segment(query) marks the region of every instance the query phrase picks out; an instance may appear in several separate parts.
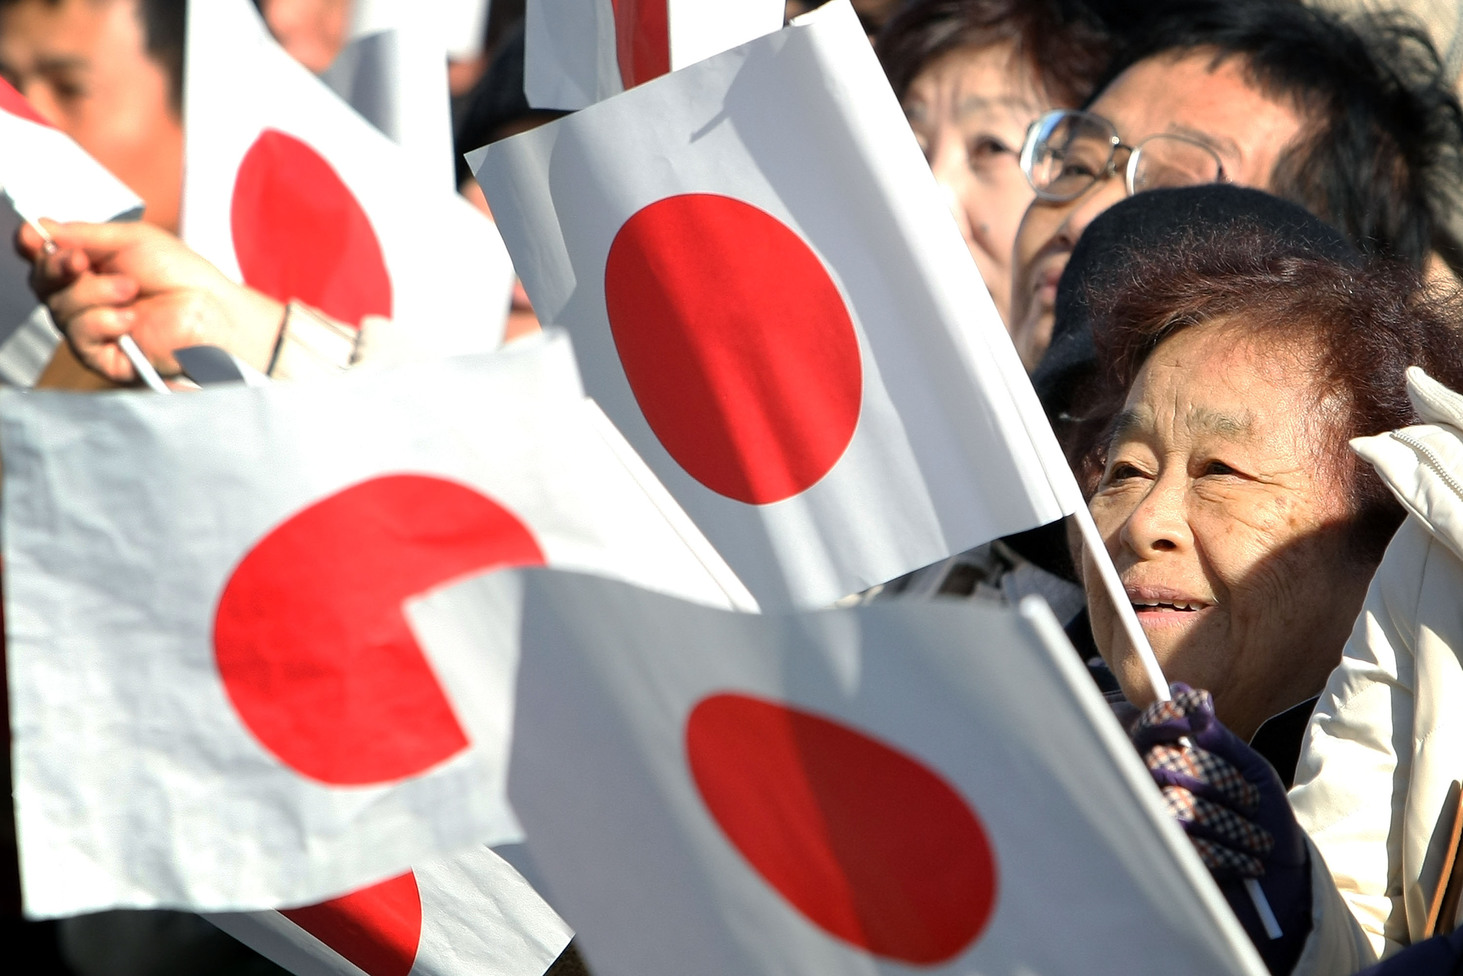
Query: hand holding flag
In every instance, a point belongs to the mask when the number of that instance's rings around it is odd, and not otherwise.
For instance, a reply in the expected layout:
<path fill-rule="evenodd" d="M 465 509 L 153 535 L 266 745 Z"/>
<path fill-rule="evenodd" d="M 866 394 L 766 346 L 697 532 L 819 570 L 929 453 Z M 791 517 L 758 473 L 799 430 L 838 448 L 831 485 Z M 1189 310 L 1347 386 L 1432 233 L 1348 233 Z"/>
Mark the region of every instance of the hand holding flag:
<path fill-rule="evenodd" d="M 151 363 L 167 376 L 180 372 L 171 350 L 201 344 L 224 346 L 260 370 L 267 367 L 284 313 L 283 304 L 234 282 L 168 232 L 143 223 L 95 224 L 62 224 L 45 221 L 56 247 L 50 251 L 37 229 L 23 226 L 16 237 L 22 254 L 34 264 L 30 285 L 47 306 L 81 362 L 116 383 L 133 382 L 139 375 L 118 341 L 131 334 Z"/>

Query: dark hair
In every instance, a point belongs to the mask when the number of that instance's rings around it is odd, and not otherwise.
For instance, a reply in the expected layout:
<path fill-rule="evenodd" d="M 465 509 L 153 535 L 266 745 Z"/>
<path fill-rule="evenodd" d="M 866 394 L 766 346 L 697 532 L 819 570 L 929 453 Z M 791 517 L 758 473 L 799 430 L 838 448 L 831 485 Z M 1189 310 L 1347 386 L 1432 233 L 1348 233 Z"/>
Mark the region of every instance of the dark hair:
<path fill-rule="evenodd" d="M 1268 97 L 1294 107 L 1308 122 L 1301 137 L 1279 156 L 1272 178 L 1272 192 L 1302 205 L 1343 232 L 1362 252 L 1395 258 L 1420 269 L 1435 248 L 1456 268 L 1463 268 L 1463 249 L 1446 228 L 1457 207 L 1458 184 L 1463 174 L 1463 112 L 1426 29 L 1398 12 L 1347 17 L 1288 0 L 1187 0 L 1156 11 L 1112 65 L 1106 82 L 1139 61 L 1168 53 L 1213 49 L 1215 64 L 1238 56 L 1249 80 Z"/>
<path fill-rule="evenodd" d="M 137 0 L 139 13 L 142 22 L 145 48 L 148 57 L 164 69 L 169 81 L 169 105 L 181 118 L 183 107 L 183 82 L 187 0 Z"/>
<path fill-rule="evenodd" d="M 1093 486 L 1102 464 L 1112 420 L 1145 361 L 1163 340 L 1186 328 L 1208 325 L 1234 330 L 1238 341 L 1260 344 L 1268 359 L 1313 377 L 1313 428 L 1320 438 L 1318 460 L 1347 492 L 1355 518 L 1353 540 L 1357 557 L 1375 565 L 1404 513 L 1372 469 L 1349 450 L 1346 442 L 1352 437 L 1375 434 L 1419 422 L 1406 393 L 1405 370 L 1415 364 L 1449 387 L 1463 390 L 1463 334 L 1458 331 L 1459 298 L 1425 290 L 1419 273 L 1397 262 L 1376 259 L 1357 264 L 1313 254 L 1301 255 L 1255 223 L 1196 233 L 1176 247 L 1138 250 L 1126 255 L 1124 272 L 1103 283 L 1089 285 L 1088 297 L 1103 393 L 1099 415 L 1108 418 L 1108 430 L 1088 444 L 1082 464 L 1084 484 Z"/>
<path fill-rule="evenodd" d="M 1014 57 L 1030 65 L 1047 93 L 1059 105 L 1080 106 L 1092 92 L 1110 60 L 1111 39 L 1101 19 L 1081 0 L 913 0 L 898 11 L 877 36 L 875 48 L 896 95 L 902 98 L 910 84 L 931 61 L 955 49 L 1014 42 Z"/>

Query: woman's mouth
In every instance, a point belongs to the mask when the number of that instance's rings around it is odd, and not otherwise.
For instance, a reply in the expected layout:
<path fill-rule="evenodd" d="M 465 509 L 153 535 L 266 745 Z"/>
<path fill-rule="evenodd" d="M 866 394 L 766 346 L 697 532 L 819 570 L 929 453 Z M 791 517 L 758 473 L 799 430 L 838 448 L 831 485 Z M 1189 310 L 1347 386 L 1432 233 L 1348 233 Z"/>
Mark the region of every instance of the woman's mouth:
<path fill-rule="evenodd" d="M 1197 619 L 1214 606 L 1214 602 L 1183 591 L 1161 586 L 1128 586 L 1126 594 L 1140 623 L 1147 629 L 1168 626 L 1186 626 Z"/>
<path fill-rule="evenodd" d="M 1136 612 L 1140 613 L 1152 611 L 1163 611 L 1192 612 L 1205 609 L 1209 604 L 1198 601 L 1177 601 L 1173 602 L 1155 601 L 1133 601 L 1133 606 Z"/>
<path fill-rule="evenodd" d="M 1045 309 L 1051 309 L 1055 307 L 1057 288 L 1065 265 L 1064 261 L 1059 263 L 1054 267 L 1047 268 L 1035 277 L 1033 290 L 1038 304 Z"/>

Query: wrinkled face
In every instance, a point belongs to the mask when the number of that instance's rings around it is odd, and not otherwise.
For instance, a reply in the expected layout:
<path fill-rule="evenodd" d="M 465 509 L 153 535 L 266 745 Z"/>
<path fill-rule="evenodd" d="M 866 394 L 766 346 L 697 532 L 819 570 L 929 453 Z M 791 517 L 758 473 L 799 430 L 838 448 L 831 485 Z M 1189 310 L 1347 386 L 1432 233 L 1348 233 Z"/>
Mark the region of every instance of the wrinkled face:
<path fill-rule="evenodd" d="M 1211 69 L 1212 52 L 1202 50 L 1178 55 L 1160 55 L 1135 64 L 1114 80 L 1088 109 L 1113 123 L 1124 145 L 1132 146 L 1153 134 L 1168 133 L 1186 136 L 1211 147 L 1220 157 L 1229 183 L 1270 190 L 1276 161 L 1301 131 L 1301 119 L 1290 106 L 1270 100 L 1245 79 L 1239 59 L 1231 58 Z M 1126 195 L 1121 172 L 1115 177 L 1103 180 L 1074 200 L 1056 204 L 1035 200 L 1027 210 L 1016 235 L 1012 273 L 1010 326 L 1019 354 L 1031 370 L 1050 342 L 1057 284 L 1073 246 L 1091 220 Z"/>
<path fill-rule="evenodd" d="M 1355 560 L 1348 546 L 1350 508 L 1333 465 L 1318 463 L 1324 452 L 1320 424 L 1327 409 L 1316 404 L 1304 355 L 1267 348 L 1264 352 L 1221 322 L 1182 330 L 1161 343 L 1145 362 L 1118 417 L 1103 477 L 1089 507 L 1166 678 L 1213 691 L 1219 718 L 1247 739 L 1265 719 L 1317 693 L 1337 661 L 1361 605 L 1372 567 Z M 1093 632 L 1099 649 L 1135 705 L 1152 701 L 1152 692 L 1088 556 L 1083 562 Z"/>
<path fill-rule="evenodd" d="M 181 120 L 169 104 L 169 80 L 165 69 L 147 56 L 137 0 L 65 0 L 54 6 L 41 0 L 24 0 L 0 11 L 0 73 L 26 96 L 40 114 L 64 131 L 144 200 L 147 220 L 176 233 L 182 188 L 183 140 Z"/>
<path fill-rule="evenodd" d="M 925 67 L 910 84 L 903 100 L 904 110 L 1000 314 L 1009 323 L 1011 256 L 1018 223 L 1034 195 L 1019 168 L 1018 158 L 1027 126 L 1051 105 L 1036 90 L 1035 80 L 1028 66 L 1014 59 L 1012 43 L 958 49 L 944 54 Z"/>

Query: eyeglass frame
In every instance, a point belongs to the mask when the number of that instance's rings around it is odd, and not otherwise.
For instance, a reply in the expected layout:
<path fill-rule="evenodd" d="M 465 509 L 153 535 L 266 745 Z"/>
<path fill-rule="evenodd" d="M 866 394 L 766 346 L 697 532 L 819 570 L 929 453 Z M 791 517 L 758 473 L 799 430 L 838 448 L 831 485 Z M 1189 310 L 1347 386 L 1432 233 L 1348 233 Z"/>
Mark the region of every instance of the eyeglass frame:
<path fill-rule="evenodd" d="M 1076 199 L 1098 184 L 1117 175 L 1115 160 L 1118 150 L 1127 149 L 1129 154 L 1124 167 L 1124 185 L 1127 196 L 1132 196 L 1141 191 L 1135 189 L 1133 180 L 1144 146 L 1156 139 L 1183 142 L 1203 150 L 1214 159 L 1218 171 L 1214 183 L 1230 183 L 1223 160 L 1213 147 L 1199 140 L 1175 133 L 1155 133 L 1144 138 L 1134 145 L 1123 144 L 1114 123 L 1102 116 L 1081 110 L 1067 109 L 1053 109 L 1041 115 L 1029 125 L 1024 138 L 1019 160 L 1023 176 L 1038 198 L 1049 203 L 1065 203 Z M 1053 194 L 1037 186 L 1032 173 L 1037 134 L 1053 116 L 1076 116 L 1099 123 L 1110 132 L 1108 158 L 1102 171 L 1093 175 L 1089 184 L 1073 194 Z"/>

